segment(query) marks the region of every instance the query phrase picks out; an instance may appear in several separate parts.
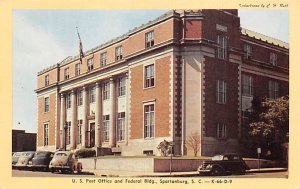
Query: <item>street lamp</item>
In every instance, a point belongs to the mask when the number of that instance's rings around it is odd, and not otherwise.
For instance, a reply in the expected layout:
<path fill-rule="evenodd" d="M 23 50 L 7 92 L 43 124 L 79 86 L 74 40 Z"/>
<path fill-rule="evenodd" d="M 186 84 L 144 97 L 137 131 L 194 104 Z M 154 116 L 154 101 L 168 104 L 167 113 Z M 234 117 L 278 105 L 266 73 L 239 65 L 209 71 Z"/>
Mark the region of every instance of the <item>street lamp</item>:
<path fill-rule="evenodd" d="M 67 136 L 68 124 L 69 123 L 65 122 L 64 129 L 64 149 L 66 152 L 66 147 L 67 143 L 66 145 L 67 141 Z"/>

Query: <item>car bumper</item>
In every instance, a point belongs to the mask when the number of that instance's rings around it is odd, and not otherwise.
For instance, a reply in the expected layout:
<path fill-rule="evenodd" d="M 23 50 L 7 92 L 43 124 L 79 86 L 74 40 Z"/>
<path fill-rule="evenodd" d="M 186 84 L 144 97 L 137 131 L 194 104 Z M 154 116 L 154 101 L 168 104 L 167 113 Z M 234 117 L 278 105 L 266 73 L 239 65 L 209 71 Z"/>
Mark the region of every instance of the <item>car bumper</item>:
<path fill-rule="evenodd" d="M 70 166 L 62 165 L 50 165 L 49 168 L 52 169 L 70 169 L 71 167 Z"/>

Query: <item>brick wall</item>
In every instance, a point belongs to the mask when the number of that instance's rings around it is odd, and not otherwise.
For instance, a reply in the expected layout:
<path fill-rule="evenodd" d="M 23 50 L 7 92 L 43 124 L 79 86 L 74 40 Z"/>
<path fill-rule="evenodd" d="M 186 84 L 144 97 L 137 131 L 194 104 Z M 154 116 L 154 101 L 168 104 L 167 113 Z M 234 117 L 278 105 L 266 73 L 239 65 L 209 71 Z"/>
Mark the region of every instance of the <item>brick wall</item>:
<path fill-rule="evenodd" d="M 165 57 L 155 61 L 155 87 L 146 89 L 143 88 L 143 84 L 144 80 L 143 71 L 144 68 L 142 64 L 131 69 L 131 114 L 130 119 L 131 124 L 130 126 L 131 134 L 130 139 L 134 139 L 143 138 L 143 101 L 151 100 L 156 98 L 155 105 L 155 137 L 160 137 L 169 136 L 169 104 L 170 100 L 169 93 L 169 86 L 170 62 L 170 56 Z"/>
<path fill-rule="evenodd" d="M 44 123 L 49 123 L 49 146 L 51 145 L 55 145 L 55 121 L 56 101 L 56 93 L 52 93 L 50 94 L 49 95 L 49 104 L 50 104 L 49 108 L 49 112 L 44 112 L 44 97 L 39 97 L 38 100 L 38 134 L 37 145 L 39 146 L 43 146 L 44 144 L 43 137 L 44 139 Z"/>
<path fill-rule="evenodd" d="M 206 56 L 205 61 L 205 82 L 204 86 L 205 98 L 205 105 L 204 109 L 205 113 L 205 136 L 210 137 L 216 137 L 217 133 L 217 123 L 223 123 L 227 125 L 227 136 L 230 138 L 236 138 L 238 135 L 238 64 L 230 63 L 225 61 L 215 60 Z M 227 100 L 226 104 L 220 104 L 216 103 L 216 84 L 217 80 L 225 80 L 227 83 Z"/>

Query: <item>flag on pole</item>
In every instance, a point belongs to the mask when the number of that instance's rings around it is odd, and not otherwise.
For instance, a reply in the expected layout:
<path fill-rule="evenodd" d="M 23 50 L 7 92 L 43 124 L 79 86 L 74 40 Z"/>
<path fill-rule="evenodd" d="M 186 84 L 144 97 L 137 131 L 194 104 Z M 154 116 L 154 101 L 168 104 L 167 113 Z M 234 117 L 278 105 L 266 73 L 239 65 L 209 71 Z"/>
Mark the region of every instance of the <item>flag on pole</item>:
<path fill-rule="evenodd" d="M 78 31 L 78 28 L 76 27 L 79 40 L 79 54 L 81 64 L 82 62 L 82 58 L 84 57 L 83 48 L 81 40 L 80 35 Z"/>

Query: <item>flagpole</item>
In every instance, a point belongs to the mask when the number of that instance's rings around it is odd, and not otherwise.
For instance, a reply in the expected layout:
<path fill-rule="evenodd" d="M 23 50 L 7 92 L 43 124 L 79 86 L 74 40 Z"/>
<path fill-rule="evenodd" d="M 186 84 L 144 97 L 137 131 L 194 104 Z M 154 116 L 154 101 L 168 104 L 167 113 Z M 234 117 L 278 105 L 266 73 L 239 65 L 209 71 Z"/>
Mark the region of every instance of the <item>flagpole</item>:
<path fill-rule="evenodd" d="M 79 40 L 79 56 L 80 62 L 82 65 L 82 60 L 84 56 L 82 43 L 81 40 L 80 36 L 77 25 L 76 27 L 77 33 Z"/>

